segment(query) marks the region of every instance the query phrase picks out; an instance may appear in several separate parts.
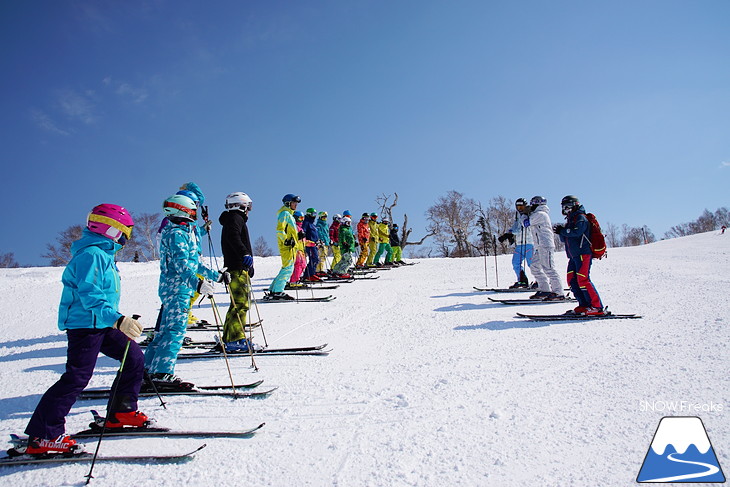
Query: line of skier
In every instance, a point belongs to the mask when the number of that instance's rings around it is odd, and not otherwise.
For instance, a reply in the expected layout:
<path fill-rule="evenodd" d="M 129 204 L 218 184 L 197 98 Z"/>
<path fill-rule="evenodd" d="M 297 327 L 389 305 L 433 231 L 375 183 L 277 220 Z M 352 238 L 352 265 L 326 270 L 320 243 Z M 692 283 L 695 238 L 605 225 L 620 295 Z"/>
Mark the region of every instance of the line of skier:
<path fill-rule="evenodd" d="M 308 283 L 321 281 L 323 277 L 351 278 L 350 270 L 404 264 L 398 226 L 384 216 L 379 222 L 377 213 L 363 213 L 354 233 L 352 226 L 352 215 L 349 210 L 333 215 L 331 224 L 327 224 L 328 212 L 309 208 L 304 213 L 297 209 L 302 199 L 297 195 L 289 193 L 282 198 L 283 205 L 277 213 L 277 244 L 282 262 L 281 269 L 270 285 L 264 299 L 271 300 L 294 300 L 285 290 L 304 286 Z M 359 249 L 359 254 L 353 267 L 353 256 Z M 330 250 L 334 256 L 330 265 L 328 257 Z"/>
<path fill-rule="evenodd" d="M 202 242 L 211 228 L 203 191 L 191 181 L 163 202 L 164 219 L 159 229 L 160 273 L 158 290 L 161 306 L 153 336 L 144 353 L 136 340 L 144 331 L 137 314 L 123 314 L 119 311 L 121 282 L 115 256 L 132 237 L 134 220 L 126 208 L 112 204 L 100 204 L 90 211 L 81 238 L 71 245 L 72 257 L 62 275 L 63 290 L 59 307 L 58 327 L 67 334 L 68 345 L 66 371 L 42 396 L 25 430 L 29 437 L 27 445 L 16 450 L 30 455 L 71 454 L 81 451 L 81 446 L 65 432 L 65 418 L 92 376 L 99 352 L 122 363 L 112 386 L 106 417 L 102 422 L 105 428 L 138 428 L 150 425 L 151 419 L 137 408 L 140 390 L 190 390 L 195 386 L 174 375 L 178 353 L 182 347 L 188 324 L 196 320 L 191 311 L 194 303 L 200 295 L 212 298 L 217 283 L 224 283 L 230 295 L 230 304 L 223 326 L 222 345 L 229 352 L 242 352 L 258 349 L 246 338 L 245 328 L 251 293 L 251 278 L 254 274 L 254 258 L 246 221 L 254 203 L 244 192 L 231 193 L 226 197 L 224 210 L 219 217 L 224 268 L 215 271 L 202 262 Z M 304 280 L 315 281 L 323 274 L 348 278 L 357 246 L 361 248 L 357 267 L 384 266 L 402 263 L 397 228 L 386 219 L 377 222 L 377 214 L 362 214 L 367 227 L 358 230 L 357 239 L 352 231 L 350 211 L 334 216 L 332 224 L 327 226 L 327 213 L 308 209 L 305 215 L 295 214 L 300 197 L 288 193 L 283 199 L 284 204 L 277 217 L 277 240 L 282 260 L 282 269 L 272 282 L 267 296 L 272 299 L 289 299 L 283 289 L 292 276 L 297 255 L 306 255 Z M 328 247 L 334 254 L 332 269 L 327 271 Z M 380 264 L 382 254 L 386 260 Z"/>
<path fill-rule="evenodd" d="M 605 314 L 604 306 L 590 278 L 590 272 L 594 251 L 591 242 L 592 232 L 600 232 L 600 228 L 592 228 L 584 208 L 576 196 L 568 195 L 561 200 L 561 208 L 566 223 L 552 225 L 547 199 L 541 196 L 535 196 L 528 201 L 521 197 L 515 201 L 516 217 L 510 229 L 497 239 L 501 242 L 508 241 L 515 246 L 512 263 L 517 280 L 510 288 L 529 288 L 537 290 L 530 298 L 546 301 L 566 301 L 566 296 L 563 291 L 563 285 L 554 262 L 555 245 L 554 234 L 558 235 L 561 242 L 565 243 L 565 250 L 568 258 L 567 283 L 579 305 L 568 313 L 592 316 Z M 528 265 L 536 281 L 531 287 L 524 268 L 524 261 Z"/>

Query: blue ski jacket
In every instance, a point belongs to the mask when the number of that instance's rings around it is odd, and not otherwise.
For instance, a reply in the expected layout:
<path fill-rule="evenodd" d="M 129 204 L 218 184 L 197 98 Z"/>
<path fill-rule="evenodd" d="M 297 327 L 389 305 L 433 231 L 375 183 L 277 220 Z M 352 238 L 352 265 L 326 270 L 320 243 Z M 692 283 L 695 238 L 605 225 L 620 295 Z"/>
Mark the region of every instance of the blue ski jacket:
<path fill-rule="evenodd" d="M 319 240 L 323 242 L 327 247 L 331 244 L 329 232 L 329 227 L 327 221 L 320 218 L 316 223 L 316 227 L 318 231 Z"/>
<path fill-rule="evenodd" d="M 104 236 L 97 234 L 85 228 L 80 239 L 72 243 L 71 248 L 72 257 L 62 275 L 63 290 L 59 307 L 58 326 L 60 330 L 91 328 L 111 328 L 122 315 L 118 310 L 120 295 L 120 279 L 114 256 L 123 246 Z"/>
<path fill-rule="evenodd" d="M 590 243 L 590 224 L 587 218 L 584 207 L 581 205 L 569 213 L 566 218 L 566 223 L 563 229 L 559 233 L 559 238 L 565 245 L 566 253 L 568 257 L 576 257 L 580 255 L 592 254 Z"/>

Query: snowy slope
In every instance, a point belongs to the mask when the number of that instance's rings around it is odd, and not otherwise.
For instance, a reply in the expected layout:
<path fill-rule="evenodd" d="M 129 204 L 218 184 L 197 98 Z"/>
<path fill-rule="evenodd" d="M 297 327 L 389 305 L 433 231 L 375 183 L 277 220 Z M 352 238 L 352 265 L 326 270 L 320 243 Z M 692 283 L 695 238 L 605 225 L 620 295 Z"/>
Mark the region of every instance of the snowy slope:
<path fill-rule="evenodd" d="M 328 292 L 338 297 L 331 303 L 301 304 L 260 303 L 259 308 L 269 346 L 329 344 L 335 349 L 328 357 L 259 357 L 257 374 L 250 369 L 250 358 L 235 358 L 231 363 L 236 382 L 259 380 L 280 389 L 267 399 L 169 398 L 167 411 L 154 399 L 143 399 L 140 407 L 166 427 L 224 429 L 268 423 L 254 439 L 104 440 L 102 453 L 149 452 L 158 448 L 182 452 L 205 441 L 209 444 L 190 464 L 154 466 L 100 464 L 95 467 L 95 485 L 228 485 L 233 477 L 252 485 L 377 486 L 383 485 L 606 486 L 633 485 L 659 421 L 664 415 L 700 415 L 725 472 L 730 471 L 730 380 L 727 373 L 730 315 L 730 238 L 713 232 L 634 248 L 610 249 L 608 259 L 594 263 L 593 278 L 605 304 L 615 312 L 639 312 L 644 319 L 582 323 L 532 323 L 513 317 L 516 311 L 563 312 L 566 304 L 512 307 L 490 302 L 471 287 L 484 285 L 484 259 L 427 259 L 413 266 L 380 272 L 377 280 L 356 282 Z M 60 268 L 0 269 L 0 434 L 21 433 L 42 393 L 59 377 L 65 361 L 65 337 L 56 330 L 56 308 L 60 295 Z M 122 313 L 141 313 L 144 324 L 154 325 L 158 305 L 156 264 L 120 264 L 123 280 Z M 52 468 L 26 467 L 0 470 L 6 485 L 80 485 L 89 466 L 67 465 Z M 200 384 L 229 382 L 223 359 L 179 362 L 177 373 Z M 652 411 L 644 406 L 659 401 L 683 401 L 698 405 L 720 404 L 723 411 Z M 254 286 L 258 297 L 278 269 L 278 258 L 257 259 Z M 103 408 L 103 402 L 78 402 L 68 419 L 68 431 L 82 429 L 90 419 L 89 408 Z M 116 371 L 115 362 L 103 357 L 90 386 L 109 385 Z M 498 257 L 499 285 L 513 283 L 510 256 Z M 214 321 L 209 302 L 194 311 L 195 315 Z M 489 284 L 495 285 L 494 258 L 488 258 Z M 225 293 L 214 296 L 224 313 L 228 302 Z M 194 338 L 212 338 L 210 333 L 190 332 Z M 556 261 L 562 270 L 567 262 L 561 254 Z"/>

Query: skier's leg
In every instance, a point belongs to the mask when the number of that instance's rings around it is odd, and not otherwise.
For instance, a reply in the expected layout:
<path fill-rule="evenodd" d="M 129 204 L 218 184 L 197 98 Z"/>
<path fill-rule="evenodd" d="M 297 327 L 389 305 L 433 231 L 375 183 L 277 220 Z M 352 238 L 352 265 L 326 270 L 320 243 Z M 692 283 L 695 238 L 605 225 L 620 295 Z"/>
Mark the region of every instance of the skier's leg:
<path fill-rule="evenodd" d="M 249 309 L 250 291 L 248 284 L 248 280 L 244 270 L 234 270 L 230 271 L 231 281 L 229 288 L 231 295 L 231 302 L 225 320 L 223 330 L 223 342 L 227 343 L 240 340 L 246 338 L 244 327 L 246 322 L 247 313 Z"/>
<path fill-rule="evenodd" d="M 603 308 L 602 302 L 590 278 L 590 270 L 592 261 L 592 257 L 590 254 L 580 255 L 580 267 L 576 273 L 576 279 L 579 287 L 584 292 L 584 296 L 591 307 L 599 308 Z"/>
<path fill-rule="evenodd" d="M 82 390 L 86 387 L 93 373 L 99 351 L 102 343 L 104 332 L 96 329 L 76 329 L 67 331 L 68 347 L 67 354 L 66 371 L 55 384 L 48 389 L 39 402 L 25 430 L 29 436 L 47 439 L 54 439 L 65 432 L 65 418 Z"/>
<path fill-rule="evenodd" d="M 116 329 L 107 329 L 102 342 L 100 352 L 109 357 L 121 361 L 124 357 L 124 351 L 129 343 L 125 361 L 120 373 L 115 379 L 111 391 L 116 391 L 113 404 L 109 402 L 107 406 L 107 417 L 111 417 L 114 412 L 136 411 L 139 392 L 142 382 L 144 371 L 144 355 L 138 344 Z"/>

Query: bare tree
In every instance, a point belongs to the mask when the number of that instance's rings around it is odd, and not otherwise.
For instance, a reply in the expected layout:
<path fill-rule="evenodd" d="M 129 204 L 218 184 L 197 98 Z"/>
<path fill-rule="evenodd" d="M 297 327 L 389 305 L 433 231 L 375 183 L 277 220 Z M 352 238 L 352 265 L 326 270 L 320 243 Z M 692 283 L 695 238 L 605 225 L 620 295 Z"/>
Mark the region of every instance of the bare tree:
<path fill-rule="evenodd" d="M 684 223 L 671 227 L 664 235 L 665 238 L 672 238 L 690 235 L 698 233 L 702 233 L 715 230 L 724 225 L 727 226 L 730 220 L 730 216 L 727 207 L 720 207 L 714 214 L 705 209 L 698 219 L 692 222 Z"/>
<path fill-rule="evenodd" d="M 56 245 L 51 244 L 47 244 L 47 253 L 41 256 L 50 260 L 50 266 L 64 266 L 69 262 L 72 256 L 70 250 L 71 244 L 82 236 L 83 226 L 81 225 L 73 225 L 62 231 L 59 234 Z"/>
<path fill-rule="evenodd" d="M 429 208 L 426 212 L 427 219 L 429 223 L 427 230 L 434 235 L 440 254 L 445 257 L 458 257 L 471 256 L 475 253 L 470 241 L 474 230 L 474 224 L 478 214 L 478 205 L 476 201 L 465 197 L 462 193 L 452 190 L 437 200 L 435 205 Z"/>
<path fill-rule="evenodd" d="M 253 252 L 255 256 L 266 257 L 274 255 L 272 250 L 267 243 L 263 236 L 259 236 L 255 241 L 253 247 Z"/>
<path fill-rule="evenodd" d="M 0 254 L 0 268 L 16 268 L 21 267 L 15 258 L 14 253 L 10 253 L 6 253 Z"/>
<path fill-rule="evenodd" d="M 155 260 L 159 259 L 159 246 L 157 240 L 157 234 L 161 220 L 160 214 L 154 213 L 142 213 L 138 215 L 133 215 L 134 223 L 134 227 L 132 237 L 118 257 L 124 259 L 122 260 L 133 259 L 136 254 L 145 261 Z"/>
<path fill-rule="evenodd" d="M 388 218 L 390 222 L 395 223 L 392 213 L 393 208 L 397 206 L 398 198 L 398 194 L 388 195 L 384 193 L 376 198 L 376 203 L 380 209 L 380 215 Z M 400 236 L 401 248 L 405 249 L 406 246 L 411 245 L 422 245 L 427 238 L 433 235 L 432 233 L 428 233 L 419 241 L 409 243 L 408 238 L 412 232 L 412 228 L 408 228 L 408 218 L 407 214 L 404 214 L 404 218 L 403 225 L 399 227 L 400 229 Z M 390 201 L 391 197 L 393 199 L 392 204 Z"/>
<path fill-rule="evenodd" d="M 614 224 L 609 222 L 602 226 L 602 230 L 608 247 L 616 247 L 620 246 L 620 237 L 619 228 Z"/>

